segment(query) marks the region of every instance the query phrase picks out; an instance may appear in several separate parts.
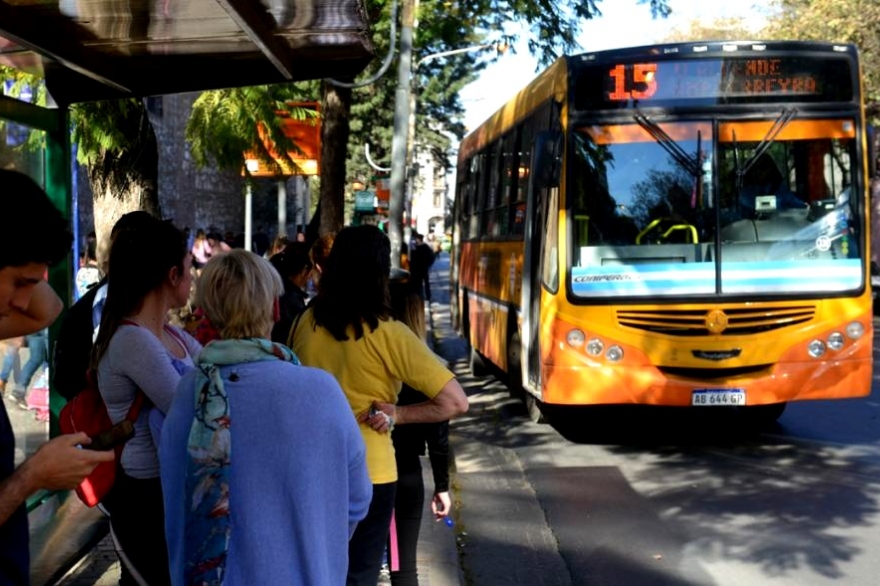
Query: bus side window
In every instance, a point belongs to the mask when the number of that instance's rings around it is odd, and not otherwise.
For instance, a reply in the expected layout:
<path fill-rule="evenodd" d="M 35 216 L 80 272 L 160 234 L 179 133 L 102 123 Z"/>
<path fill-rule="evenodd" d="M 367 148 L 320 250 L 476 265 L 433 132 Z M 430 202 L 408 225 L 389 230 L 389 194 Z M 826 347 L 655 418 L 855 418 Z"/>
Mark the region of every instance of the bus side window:
<path fill-rule="evenodd" d="M 513 192 L 517 186 L 517 148 L 516 141 L 519 130 L 514 130 L 506 135 L 502 140 L 501 161 L 501 191 L 496 214 L 496 218 L 499 234 L 505 236 L 511 233 L 510 216 L 509 210 L 511 198 L 517 196 Z"/>
<path fill-rule="evenodd" d="M 517 166 L 512 188 L 512 202 L 510 206 L 510 223 L 509 234 L 522 238 L 525 231 L 525 223 L 526 201 L 528 189 L 531 159 L 531 148 L 534 135 L 532 120 L 527 120 L 522 126 L 516 137 L 514 148 L 516 155 Z"/>
<path fill-rule="evenodd" d="M 558 236 L 559 216 L 559 189 L 554 187 L 548 189 L 543 231 L 544 235 L 542 267 L 542 280 L 545 287 L 552 292 L 556 292 L 558 288 L 559 271 L 558 262 L 558 252 L 559 240 Z"/>
<path fill-rule="evenodd" d="M 497 142 L 490 145 L 486 150 L 483 171 L 485 175 L 485 181 L 481 181 L 481 186 L 484 190 L 481 207 L 482 213 L 482 229 L 481 233 L 486 236 L 497 236 L 497 230 L 496 211 L 498 188 L 499 145 Z"/>

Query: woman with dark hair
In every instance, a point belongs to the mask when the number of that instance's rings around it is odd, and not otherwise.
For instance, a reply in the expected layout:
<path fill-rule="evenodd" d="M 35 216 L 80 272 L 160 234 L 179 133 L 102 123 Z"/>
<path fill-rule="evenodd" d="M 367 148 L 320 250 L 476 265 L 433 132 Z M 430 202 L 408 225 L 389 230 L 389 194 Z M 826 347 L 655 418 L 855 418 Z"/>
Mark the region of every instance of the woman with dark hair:
<path fill-rule="evenodd" d="M 349 544 L 348 586 L 375 586 L 389 529 L 396 489 L 397 474 L 390 432 L 395 425 L 446 420 L 466 412 L 468 405 L 463 389 L 439 358 L 404 324 L 393 319 L 389 303 L 390 245 L 388 238 L 375 226 L 366 226 L 344 228 L 336 237 L 322 274 L 318 295 L 294 324 L 288 343 L 304 364 L 327 370 L 335 376 L 346 395 L 351 409 L 359 421 L 367 452 L 367 465 L 373 487 L 373 497 L 366 518 L 360 522 Z M 395 407 L 402 382 L 423 392 L 427 400 L 417 404 Z"/>
<path fill-rule="evenodd" d="M 136 399 L 143 402 L 134 425 L 135 433 L 123 450 L 114 488 L 105 504 L 111 515 L 111 525 L 134 570 L 151 586 L 170 583 L 163 519 L 164 513 L 155 434 L 150 425 L 169 410 L 182 373 L 193 366 L 193 360 L 202 347 L 185 332 L 166 323 L 168 311 L 187 303 L 192 282 L 192 259 L 183 233 L 169 223 L 156 220 L 148 226 L 118 234 L 111 244 L 107 298 L 103 309 L 100 328 L 92 353 L 92 367 L 96 369 L 99 388 L 111 419 L 115 424 L 126 418 Z"/>
<path fill-rule="evenodd" d="M 278 343 L 285 344 L 295 317 L 305 310 L 308 299 L 307 287 L 312 268 L 307 245 L 303 242 L 292 242 L 281 252 L 270 258 L 270 263 L 280 275 L 284 286 L 284 291 L 278 300 L 278 318 L 271 331 L 271 340 Z"/>

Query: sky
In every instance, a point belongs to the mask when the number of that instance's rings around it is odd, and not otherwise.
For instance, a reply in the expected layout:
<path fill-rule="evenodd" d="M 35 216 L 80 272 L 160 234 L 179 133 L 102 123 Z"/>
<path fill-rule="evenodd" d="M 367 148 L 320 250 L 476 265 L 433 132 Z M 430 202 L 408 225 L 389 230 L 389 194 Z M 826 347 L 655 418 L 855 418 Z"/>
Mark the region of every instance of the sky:
<path fill-rule="evenodd" d="M 649 5 L 637 4 L 635 0 L 603 0 L 598 4 L 603 16 L 584 22 L 579 40 L 582 52 L 645 45 L 661 41 L 671 29 L 687 29 L 691 21 L 698 20 L 709 23 L 719 18 L 744 17 L 746 26 L 757 29 L 763 25 L 763 16 L 760 12 L 766 8 L 767 0 L 668 0 L 674 13 L 667 18 L 652 19 Z M 529 55 L 524 43 L 516 47 L 516 53 L 508 52 L 483 71 L 479 79 L 462 89 L 460 97 L 466 110 L 465 124 L 468 129 L 473 129 L 488 117 L 537 75 L 537 60 Z"/>

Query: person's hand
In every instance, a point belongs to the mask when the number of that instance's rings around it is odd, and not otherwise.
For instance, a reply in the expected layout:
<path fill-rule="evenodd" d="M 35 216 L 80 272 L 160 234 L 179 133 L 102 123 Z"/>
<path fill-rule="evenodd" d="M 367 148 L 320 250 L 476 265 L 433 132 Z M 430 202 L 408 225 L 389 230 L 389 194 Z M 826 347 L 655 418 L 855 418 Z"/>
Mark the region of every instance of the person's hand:
<path fill-rule="evenodd" d="M 395 418 L 396 408 L 393 404 L 374 401 L 369 410 L 361 412 L 357 417 L 358 423 L 366 423 L 373 429 L 379 433 L 388 433 L 393 430 L 395 423 Z"/>
<path fill-rule="evenodd" d="M 88 445 L 92 441 L 86 433 L 78 433 L 59 436 L 43 444 L 34 455 L 27 459 L 21 466 L 21 471 L 31 489 L 63 490 L 76 488 L 83 479 L 100 463 L 113 461 L 115 457 L 114 450 L 100 451 L 81 449 L 77 445 Z"/>
<path fill-rule="evenodd" d="M 439 521 L 450 514 L 451 510 L 451 501 L 448 491 L 435 493 L 431 505 L 432 511 L 435 516 L 435 520 Z"/>

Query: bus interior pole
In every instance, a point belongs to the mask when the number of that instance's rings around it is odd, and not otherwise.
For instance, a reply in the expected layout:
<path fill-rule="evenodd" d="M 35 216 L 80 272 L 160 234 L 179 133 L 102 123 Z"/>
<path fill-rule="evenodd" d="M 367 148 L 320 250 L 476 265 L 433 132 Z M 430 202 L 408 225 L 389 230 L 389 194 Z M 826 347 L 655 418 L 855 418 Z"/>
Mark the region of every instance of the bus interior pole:
<path fill-rule="evenodd" d="M 417 0 L 405 0 L 403 4 L 398 77 L 398 83 L 395 95 L 395 106 L 393 122 L 392 157 L 390 185 L 389 220 L 389 235 L 391 247 L 391 264 L 393 268 L 400 268 L 401 255 L 403 244 L 403 219 L 405 192 L 408 129 L 409 125 L 409 107 L 411 88 L 411 67 L 413 32 Z"/>

